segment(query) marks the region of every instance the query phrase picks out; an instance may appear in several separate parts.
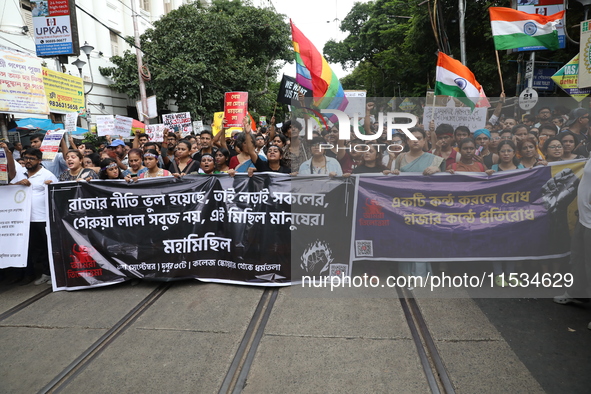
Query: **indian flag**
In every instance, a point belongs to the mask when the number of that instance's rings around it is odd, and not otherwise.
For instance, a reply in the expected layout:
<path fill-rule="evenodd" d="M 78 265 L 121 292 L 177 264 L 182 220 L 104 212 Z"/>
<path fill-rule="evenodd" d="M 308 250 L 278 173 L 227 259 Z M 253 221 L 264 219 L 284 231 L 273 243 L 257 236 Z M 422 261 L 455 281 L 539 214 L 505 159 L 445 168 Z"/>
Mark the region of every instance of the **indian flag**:
<path fill-rule="evenodd" d="M 481 86 L 476 80 L 473 73 L 459 61 L 452 58 L 442 52 L 439 51 L 436 72 L 435 95 L 444 95 L 456 97 L 467 105 L 474 109 L 476 105 L 481 99 Z"/>
<path fill-rule="evenodd" d="M 560 23 L 564 14 L 564 10 L 549 16 L 537 14 L 531 14 L 509 8 L 499 7 L 490 7 L 489 10 L 493 37 L 496 50 L 502 50 L 533 46 L 543 46 L 550 50 L 555 50 L 559 48 L 558 34 L 555 26 Z"/>

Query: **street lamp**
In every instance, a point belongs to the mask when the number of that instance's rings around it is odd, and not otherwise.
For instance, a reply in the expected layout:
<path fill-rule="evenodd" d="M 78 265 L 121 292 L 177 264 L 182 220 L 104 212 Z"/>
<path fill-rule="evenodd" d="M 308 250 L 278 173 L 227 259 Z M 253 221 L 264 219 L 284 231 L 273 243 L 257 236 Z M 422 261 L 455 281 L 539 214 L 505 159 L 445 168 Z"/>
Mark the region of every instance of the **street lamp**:
<path fill-rule="evenodd" d="M 92 69 L 90 62 L 90 55 L 94 47 L 90 45 L 85 41 L 84 46 L 80 47 L 81 51 L 85 53 L 86 54 L 90 70 L 91 81 L 91 85 L 89 90 L 85 93 L 85 95 L 90 93 L 90 91 L 92 91 L 94 84 Z"/>
<path fill-rule="evenodd" d="M 86 63 L 78 58 L 77 58 L 74 62 L 70 63 L 78 68 L 80 77 L 82 78 L 82 69 Z"/>

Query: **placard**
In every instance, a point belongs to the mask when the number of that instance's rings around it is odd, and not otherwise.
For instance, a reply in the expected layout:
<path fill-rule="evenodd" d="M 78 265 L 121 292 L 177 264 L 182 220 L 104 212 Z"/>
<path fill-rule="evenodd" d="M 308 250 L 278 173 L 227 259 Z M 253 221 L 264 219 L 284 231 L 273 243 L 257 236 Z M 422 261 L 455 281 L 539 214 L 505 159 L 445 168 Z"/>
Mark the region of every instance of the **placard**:
<path fill-rule="evenodd" d="M 226 127 L 229 128 L 234 127 L 238 127 L 242 128 L 242 123 L 245 116 L 247 116 L 248 106 L 248 92 L 225 92 L 224 109 L 224 116 L 227 122 Z"/>
<path fill-rule="evenodd" d="M 72 133 L 76 131 L 77 130 L 76 126 L 78 114 L 77 112 L 71 112 L 66 114 L 65 119 L 65 128 L 66 132 L 70 132 Z"/>
<path fill-rule="evenodd" d="M 484 128 L 486 124 L 487 108 L 476 108 L 472 111 L 470 107 L 438 107 L 424 106 L 423 123 L 425 125 L 429 125 L 432 117 L 433 109 L 434 107 L 434 115 L 433 119 L 436 127 L 440 124 L 446 123 L 451 125 L 455 128 L 459 126 L 467 126 L 472 132 L 478 129 Z"/>
<path fill-rule="evenodd" d="M 41 145 L 40 149 L 43 153 L 42 159 L 45 160 L 53 161 L 56 157 L 59 152 L 60 148 L 60 144 L 66 130 L 57 129 L 59 130 L 49 130 L 46 134 Z"/>
<path fill-rule="evenodd" d="M 149 140 L 155 142 L 163 142 L 164 129 L 166 128 L 166 125 L 162 124 L 149 124 L 151 125 L 146 125 L 145 133 L 149 136 Z"/>
<path fill-rule="evenodd" d="M 96 121 L 98 135 L 101 136 L 112 135 L 116 135 L 115 128 L 115 123 L 113 115 L 99 115 L 94 117 Z"/>
<path fill-rule="evenodd" d="M 171 130 L 175 132 L 180 132 L 183 138 L 193 132 L 192 120 L 191 119 L 190 112 L 183 112 L 181 113 L 166 114 L 162 115 L 163 123 Z"/>
<path fill-rule="evenodd" d="M 123 116 L 119 115 L 115 115 L 115 134 L 125 138 L 131 136 L 132 125 L 133 123 L 133 118 Z"/>

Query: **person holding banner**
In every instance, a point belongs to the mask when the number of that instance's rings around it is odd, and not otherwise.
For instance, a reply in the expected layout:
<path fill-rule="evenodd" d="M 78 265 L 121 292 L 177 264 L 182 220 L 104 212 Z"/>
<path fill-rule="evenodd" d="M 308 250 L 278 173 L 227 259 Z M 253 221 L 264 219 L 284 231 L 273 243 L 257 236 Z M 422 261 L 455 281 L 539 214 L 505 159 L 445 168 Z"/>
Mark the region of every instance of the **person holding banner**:
<path fill-rule="evenodd" d="M 228 172 L 230 168 L 229 166 L 230 156 L 228 149 L 224 148 L 219 148 L 216 153 L 215 156 L 215 162 L 218 169 L 220 173 L 228 173 Z"/>
<path fill-rule="evenodd" d="M 176 176 L 183 176 L 190 173 L 198 171 L 199 165 L 199 161 L 193 159 L 190 154 L 191 150 L 191 144 L 188 140 L 182 139 L 177 143 L 174 151 L 175 155 L 174 160 L 170 161 L 167 170 Z"/>
<path fill-rule="evenodd" d="M 250 159 L 254 165 L 257 171 L 264 172 L 275 172 L 287 174 L 291 174 L 291 169 L 281 164 L 282 162 L 283 152 L 278 146 L 269 146 L 267 153 L 267 160 L 265 160 L 260 156 L 256 154 L 253 138 L 250 132 L 246 132 L 245 141 L 243 145 L 245 152 L 250 155 Z M 254 168 L 249 168 L 248 171 L 250 177 L 254 172 Z"/>
<path fill-rule="evenodd" d="M 398 175 L 402 172 L 421 172 L 425 175 L 430 175 L 442 171 L 446 161 L 441 157 L 423 151 L 423 149 L 427 142 L 426 132 L 422 128 L 414 127 L 408 130 L 415 136 L 416 140 L 408 140 L 409 151 L 401 153 L 397 158 L 395 162 L 395 170 L 391 173 Z M 431 263 L 427 262 L 401 262 L 398 267 L 401 275 L 426 277 L 428 273 L 432 272 Z"/>
<path fill-rule="evenodd" d="M 561 132 L 558 137 L 563 147 L 563 154 L 562 158 L 565 160 L 572 160 L 581 159 L 585 157 L 574 152 L 576 145 L 576 136 L 570 131 Z"/>
<path fill-rule="evenodd" d="M 83 157 L 79 150 L 69 150 L 66 155 L 66 163 L 69 169 L 65 171 L 59 176 L 59 181 L 89 181 L 92 179 L 97 179 L 98 175 L 91 169 L 87 168 L 84 168 L 82 163 Z"/>
<path fill-rule="evenodd" d="M 461 156 L 460 161 L 453 163 L 447 167 L 447 171 L 453 175 L 456 171 L 463 172 L 484 172 L 491 176 L 494 171 L 490 169 L 486 169 L 483 163 L 474 159 L 475 155 L 476 147 L 474 140 L 471 138 L 466 138 L 459 142 L 458 146 Z"/>
<path fill-rule="evenodd" d="M 563 147 L 559 137 L 555 136 L 546 140 L 543 145 L 542 152 L 545 157 L 547 163 L 552 162 L 563 161 Z"/>
<path fill-rule="evenodd" d="M 311 142 L 311 149 L 312 157 L 306 161 L 302 163 L 299 169 L 299 175 L 312 175 L 316 174 L 323 175 L 327 175 L 331 177 L 342 176 L 343 172 L 337 159 L 330 157 L 326 157 L 325 150 L 320 147 L 326 143 L 322 137 L 314 137 Z"/>
<path fill-rule="evenodd" d="M 477 146 L 476 155 L 477 155 L 476 160 L 480 161 L 484 164 L 486 168 L 490 169 L 492 165 L 498 162 L 498 155 L 492 153 L 489 147 L 491 140 L 491 133 L 488 129 L 484 128 L 485 129 L 479 129 L 474 132 L 473 137 L 475 140 Z"/>
<path fill-rule="evenodd" d="M 46 233 L 46 206 L 47 184 L 58 181 L 54 174 L 41 165 L 43 153 L 38 149 L 32 147 L 25 150 L 23 157 L 27 171 L 27 178 L 15 183 L 18 185 L 30 186 L 32 195 L 32 203 L 27 264 L 26 268 L 21 269 L 20 281 L 19 284 L 24 285 L 31 283 L 35 277 L 35 265 L 40 262 L 43 266 L 42 275 L 34 284 L 39 285 L 49 282 L 51 280 L 49 268 L 47 236 Z M 18 281 L 18 276 L 15 281 Z"/>
<path fill-rule="evenodd" d="M 140 179 L 145 178 L 149 178 L 167 176 L 171 176 L 170 172 L 164 169 L 158 168 L 158 158 L 159 156 L 157 151 L 152 149 L 148 149 L 144 154 L 144 163 L 148 171 L 142 173 L 137 177 Z"/>
<path fill-rule="evenodd" d="M 148 170 L 143 164 L 144 155 L 142 149 L 134 148 L 129 151 L 128 156 L 128 160 L 129 168 L 123 172 L 123 176 L 128 182 L 133 179 L 137 180 L 137 177 Z"/>
<path fill-rule="evenodd" d="M 99 179 L 103 180 L 124 179 L 121 171 L 115 160 L 109 158 L 105 159 L 101 162 L 101 169 L 99 173 Z"/>
<path fill-rule="evenodd" d="M 513 170 L 526 168 L 521 164 L 520 164 L 516 157 L 516 146 L 512 140 L 508 139 L 509 140 L 502 140 L 498 145 L 499 163 L 492 166 L 492 168 L 495 172 Z"/>

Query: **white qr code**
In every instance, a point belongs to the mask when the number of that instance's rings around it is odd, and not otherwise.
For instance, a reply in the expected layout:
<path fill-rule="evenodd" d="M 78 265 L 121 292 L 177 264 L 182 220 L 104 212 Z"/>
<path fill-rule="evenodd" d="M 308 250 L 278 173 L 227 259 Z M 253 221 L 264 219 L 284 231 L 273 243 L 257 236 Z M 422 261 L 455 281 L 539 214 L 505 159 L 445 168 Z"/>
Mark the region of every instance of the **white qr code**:
<path fill-rule="evenodd" d="M 362 256 L 369 257 L 373 257 L 373 241 L 371 240 L 357 240 L 355 241 L 356 251 L 356 256 L 358 257 Z"/>

